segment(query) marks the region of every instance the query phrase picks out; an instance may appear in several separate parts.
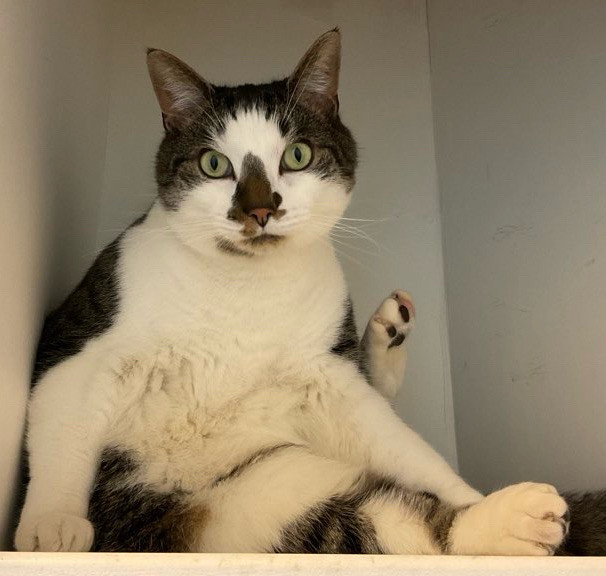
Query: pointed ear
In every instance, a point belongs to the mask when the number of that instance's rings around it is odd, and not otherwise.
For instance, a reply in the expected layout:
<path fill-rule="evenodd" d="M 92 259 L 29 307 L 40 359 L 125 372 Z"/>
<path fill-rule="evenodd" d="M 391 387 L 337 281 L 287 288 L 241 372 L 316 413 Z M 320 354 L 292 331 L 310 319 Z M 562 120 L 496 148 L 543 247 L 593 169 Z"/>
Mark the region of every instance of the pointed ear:
<path fill-rule="evenodd" d="M 305 54 L 288 80 L 289 91 L 295 100 L 307 107 L 323 113 L 336 114 L 338 110 L 338 88 L 340 64 L 341 41 L 339 29 L 335 28 L 319 37 Z"/>
<path fill-rule="evenodd" d="M 213 87 L 203 79 L 191 68 L 174 56 L 164 51 L 156 49 L 147 49 L 147 62 L 149 73 L 156 96 L 162 112 L 164 126 L 167 131 L 180 130 L 186 127 L 209 105 Z"/>

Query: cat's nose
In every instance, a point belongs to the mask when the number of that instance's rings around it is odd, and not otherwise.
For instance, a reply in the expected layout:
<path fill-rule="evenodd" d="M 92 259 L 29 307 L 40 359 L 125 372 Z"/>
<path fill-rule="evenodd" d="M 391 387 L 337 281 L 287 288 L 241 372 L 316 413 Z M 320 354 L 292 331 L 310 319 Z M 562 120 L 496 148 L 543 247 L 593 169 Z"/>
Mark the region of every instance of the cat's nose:
<path fill-rule="evenodd" d="M 266 208 L 256 208 L 249 211 L 248 215 L 256 220 L 260 227 L 264 227 L 267 223 L 269 219 L 274 213 L 274 211 Z"/>

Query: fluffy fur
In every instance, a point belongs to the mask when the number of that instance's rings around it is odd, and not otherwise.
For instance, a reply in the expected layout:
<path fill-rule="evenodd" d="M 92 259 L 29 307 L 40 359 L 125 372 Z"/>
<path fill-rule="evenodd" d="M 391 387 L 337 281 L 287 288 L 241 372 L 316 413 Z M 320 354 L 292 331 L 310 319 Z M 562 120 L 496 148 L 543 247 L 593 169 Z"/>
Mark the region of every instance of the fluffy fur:
<path fill-rule="evenodd" d="M 103 252 L 80 285 L 48 321 L 40 343 L 28 424 L 31 479 L 16 538 L 17 550 L 370 552 L 374 553 L 549 554 L 564 539 L 566 503 L 551 486 L 534 484 L 517 485 L 483 498 L 452 471 L 445 461 L 395 415 L 389 404 L 403 376 L 406 361 L 405 342 L 415 311 L 407 294 L 398 291 L 381 305 L 371 320 L 360 350 L 343 274 L 327 235 L 347 206 L 355 179 L 356 143 L 339 119 L 337 94 L 340 47 L 339 31 L 330 31 L 317 40 L 288 79 L 258 86 L 218 87 L 209 84 L 183 63 L 163 51 L 151 50 L 147 60 L 167 131 L 157 157 L 158 199 L 149 212 Z M 299 171 L 288 170 L 282 158 L 286 146 L 304 141 L 314 153 L 310 165 Z M 232 169 L 219 179 L 201 171 L 200 154 L 213 149 L 228 157 Z M 255 209 L 270 215 L 262 223 Z"/>

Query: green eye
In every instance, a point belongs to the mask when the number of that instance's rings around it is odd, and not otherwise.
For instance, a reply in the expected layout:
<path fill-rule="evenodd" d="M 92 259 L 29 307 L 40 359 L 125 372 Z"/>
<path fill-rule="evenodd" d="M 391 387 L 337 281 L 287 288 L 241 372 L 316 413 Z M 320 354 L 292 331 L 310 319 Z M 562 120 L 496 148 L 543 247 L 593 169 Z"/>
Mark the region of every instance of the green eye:
<path fill-rule="evenodd" d="M 208 176 L 212 178 L 222 178 L 231 175 L 232 167 L 228 158 L 224 155 L 214 150 L 208 150 L 201 155 L 200 162 L 200 166 L 203 172 Z"/>
<path fill-rule="evenodd" d="M 302 170 L 308 166 L 312 159 L 312 151 L 308 144 L 301 142 L 289 144 L 284 151 L 281 162 L 283 168 L 294 171 Z"/>

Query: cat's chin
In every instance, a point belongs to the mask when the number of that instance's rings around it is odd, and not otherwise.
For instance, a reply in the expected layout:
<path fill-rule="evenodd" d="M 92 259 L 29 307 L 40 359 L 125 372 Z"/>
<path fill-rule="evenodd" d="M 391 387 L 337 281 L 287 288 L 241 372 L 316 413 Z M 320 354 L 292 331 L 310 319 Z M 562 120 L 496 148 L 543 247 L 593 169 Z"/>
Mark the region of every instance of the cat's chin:
<path fill-rule="evenodd" d="M 286 240 L 286 236 L 282 235 L 270 234 L 266 233 L 251 238 L 247 238 L 236 242 L 223 237 L 219 237 L 215 238 L 216 247 L 221 251 L 236 256 L 242 256 L 251 257 L 260 254 L 266 253 L 274 250 L 276 246 L 284 244 Z"/>

